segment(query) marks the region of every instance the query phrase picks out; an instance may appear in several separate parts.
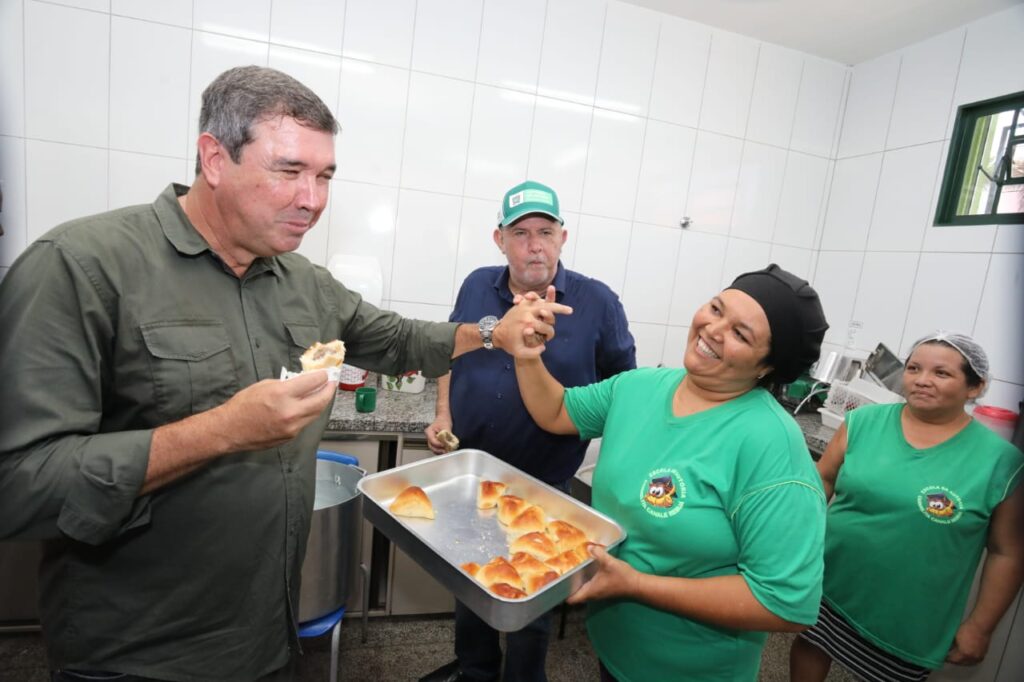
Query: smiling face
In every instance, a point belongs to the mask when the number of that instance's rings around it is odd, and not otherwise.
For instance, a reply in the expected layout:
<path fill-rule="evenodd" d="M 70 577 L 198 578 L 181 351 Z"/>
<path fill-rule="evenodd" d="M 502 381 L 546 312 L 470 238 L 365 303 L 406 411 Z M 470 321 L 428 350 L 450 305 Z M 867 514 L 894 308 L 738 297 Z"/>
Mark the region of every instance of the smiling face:
<path fill-rule="evenodd" d="M 684 357 L 684 364 L 689 374 L 703 385 L 721 392 L 744 391 L 754 387 L 760 377 L 772 370 L 765 362 L 770 349 L 771 335 L 767 316 L 759 304 L 747 293 L 734 289 L 726 289 L 700 308 L 693 317 Z"/>
<path fill-rule="evenodd" d="M 567 239 L 567 233 L 557 221 L 542 215 L 528 215 L 507 227 L 495 229 L 493 239 L 507 259 L 510 271 L 510 283 L 513 293 L 522 293 L 526 291 L 538 291 L 552 283 L 556 273 L 561 250 Z"/>
<path fill-rule="evenodd" d="M 967 401 L 978 396 L 984 386 L 970 387 L 963 367 L 965 360 L 958 351 L 944 344 L 924 343 L 916 347 L 908 359 L 903 374 L 903 387 L 908 406 L 918 414 L 955 414 L 962 412 Z"/>
<path fill-rule="evenodd" d="M 257 256 L 274 256 L 297 249 L 305 233 L 315 225 L 327 203 L 330 180 L 335 170 L 334 137 L 331 133 L 305 127 L 294 119 L 281 116 L 255 123 L 252 127 L 253 140 L 243 148 L 239 162 L 234 163 L 225 151 L 219 155 L 215 175 L 209 179 L 214 186 L 218 212 L 223 221 L 225 248 Z"/>

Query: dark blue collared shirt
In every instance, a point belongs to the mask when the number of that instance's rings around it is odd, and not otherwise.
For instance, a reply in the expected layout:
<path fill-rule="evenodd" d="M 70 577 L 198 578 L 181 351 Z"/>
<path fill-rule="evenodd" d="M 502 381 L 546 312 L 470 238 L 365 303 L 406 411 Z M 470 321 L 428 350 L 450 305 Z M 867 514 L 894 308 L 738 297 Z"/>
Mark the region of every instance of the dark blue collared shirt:
<path fill-rule="evenodd" d="M 550 484 L 562 484 L 578 470 L 589 441 L 581 441 L 578 436 L 554 435 L 540 429 L 533 421 L 522 402 L 516 378 L 513 357 L 495 348 L 465 354 L 453 361 L 449 397 L 454 431 L 463 447 L 483 450 Z M 553 376 L 566 387 L 586 385 L 636 367 L 634 340 L 630 332 L 623 308 L 616 294 L 602 282 L 568 270 L 559 263 L 554 282 L 557 302 L 573 307 L 573 315 L 558 316 L 555 325 L 556 336 L 543 353 L 544 363 Z M 508 267 L 492 266 L 475 270 L 463 282 L 450 321 L 475 323 L 487 315 L 502 316 L 513 304 Z"/>

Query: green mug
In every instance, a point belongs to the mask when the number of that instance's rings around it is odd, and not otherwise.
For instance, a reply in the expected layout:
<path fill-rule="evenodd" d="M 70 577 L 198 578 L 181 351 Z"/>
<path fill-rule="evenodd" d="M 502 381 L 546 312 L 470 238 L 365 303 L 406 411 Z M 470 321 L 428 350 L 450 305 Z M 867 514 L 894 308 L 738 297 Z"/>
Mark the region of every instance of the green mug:
<path fill-rule="evenodd" d="M 360 387 L 355 390 L 355 407 L 357 412 L 364 413 L 374 412 L 376 405 L 377 390 L 373 387 Z"/>

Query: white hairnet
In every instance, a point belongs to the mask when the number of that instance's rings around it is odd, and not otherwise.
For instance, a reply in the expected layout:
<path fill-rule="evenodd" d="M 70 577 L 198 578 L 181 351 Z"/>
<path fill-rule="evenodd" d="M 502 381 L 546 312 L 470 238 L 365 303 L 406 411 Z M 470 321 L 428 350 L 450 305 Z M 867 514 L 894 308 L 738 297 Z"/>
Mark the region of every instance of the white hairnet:
<path fill-rule="evenodd" d="M 990 370 L 988 358 L 983 348 L 969 335 L 939 330 L 916 341 L 911 348 L 908 358 L 918 346 L 926 342 L 937 341 L 947 344 L 959 352 L 985 384 L 986 389 L 989 382 L 989 374 Z"/>

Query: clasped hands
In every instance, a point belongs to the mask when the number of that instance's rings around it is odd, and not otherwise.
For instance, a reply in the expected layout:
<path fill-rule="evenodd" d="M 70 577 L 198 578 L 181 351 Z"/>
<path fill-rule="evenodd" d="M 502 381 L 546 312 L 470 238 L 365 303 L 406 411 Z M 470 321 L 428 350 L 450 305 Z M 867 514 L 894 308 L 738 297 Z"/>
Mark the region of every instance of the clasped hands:
<path fill-rule="evenodd" d="M 494 331 L 495 346 L 519 359 L 538 358 L 545 349 L 546 343 L 551 341 L 555 336 L 554 328 L 556 315 L 569 315 L 573 312 L 571 307 L 555 302 L 556 291 L 554 286 L 548 286 L 543 299 L 536 293 L 517 294 L 514 298 L 514 306 L 507 311 Z"/>

